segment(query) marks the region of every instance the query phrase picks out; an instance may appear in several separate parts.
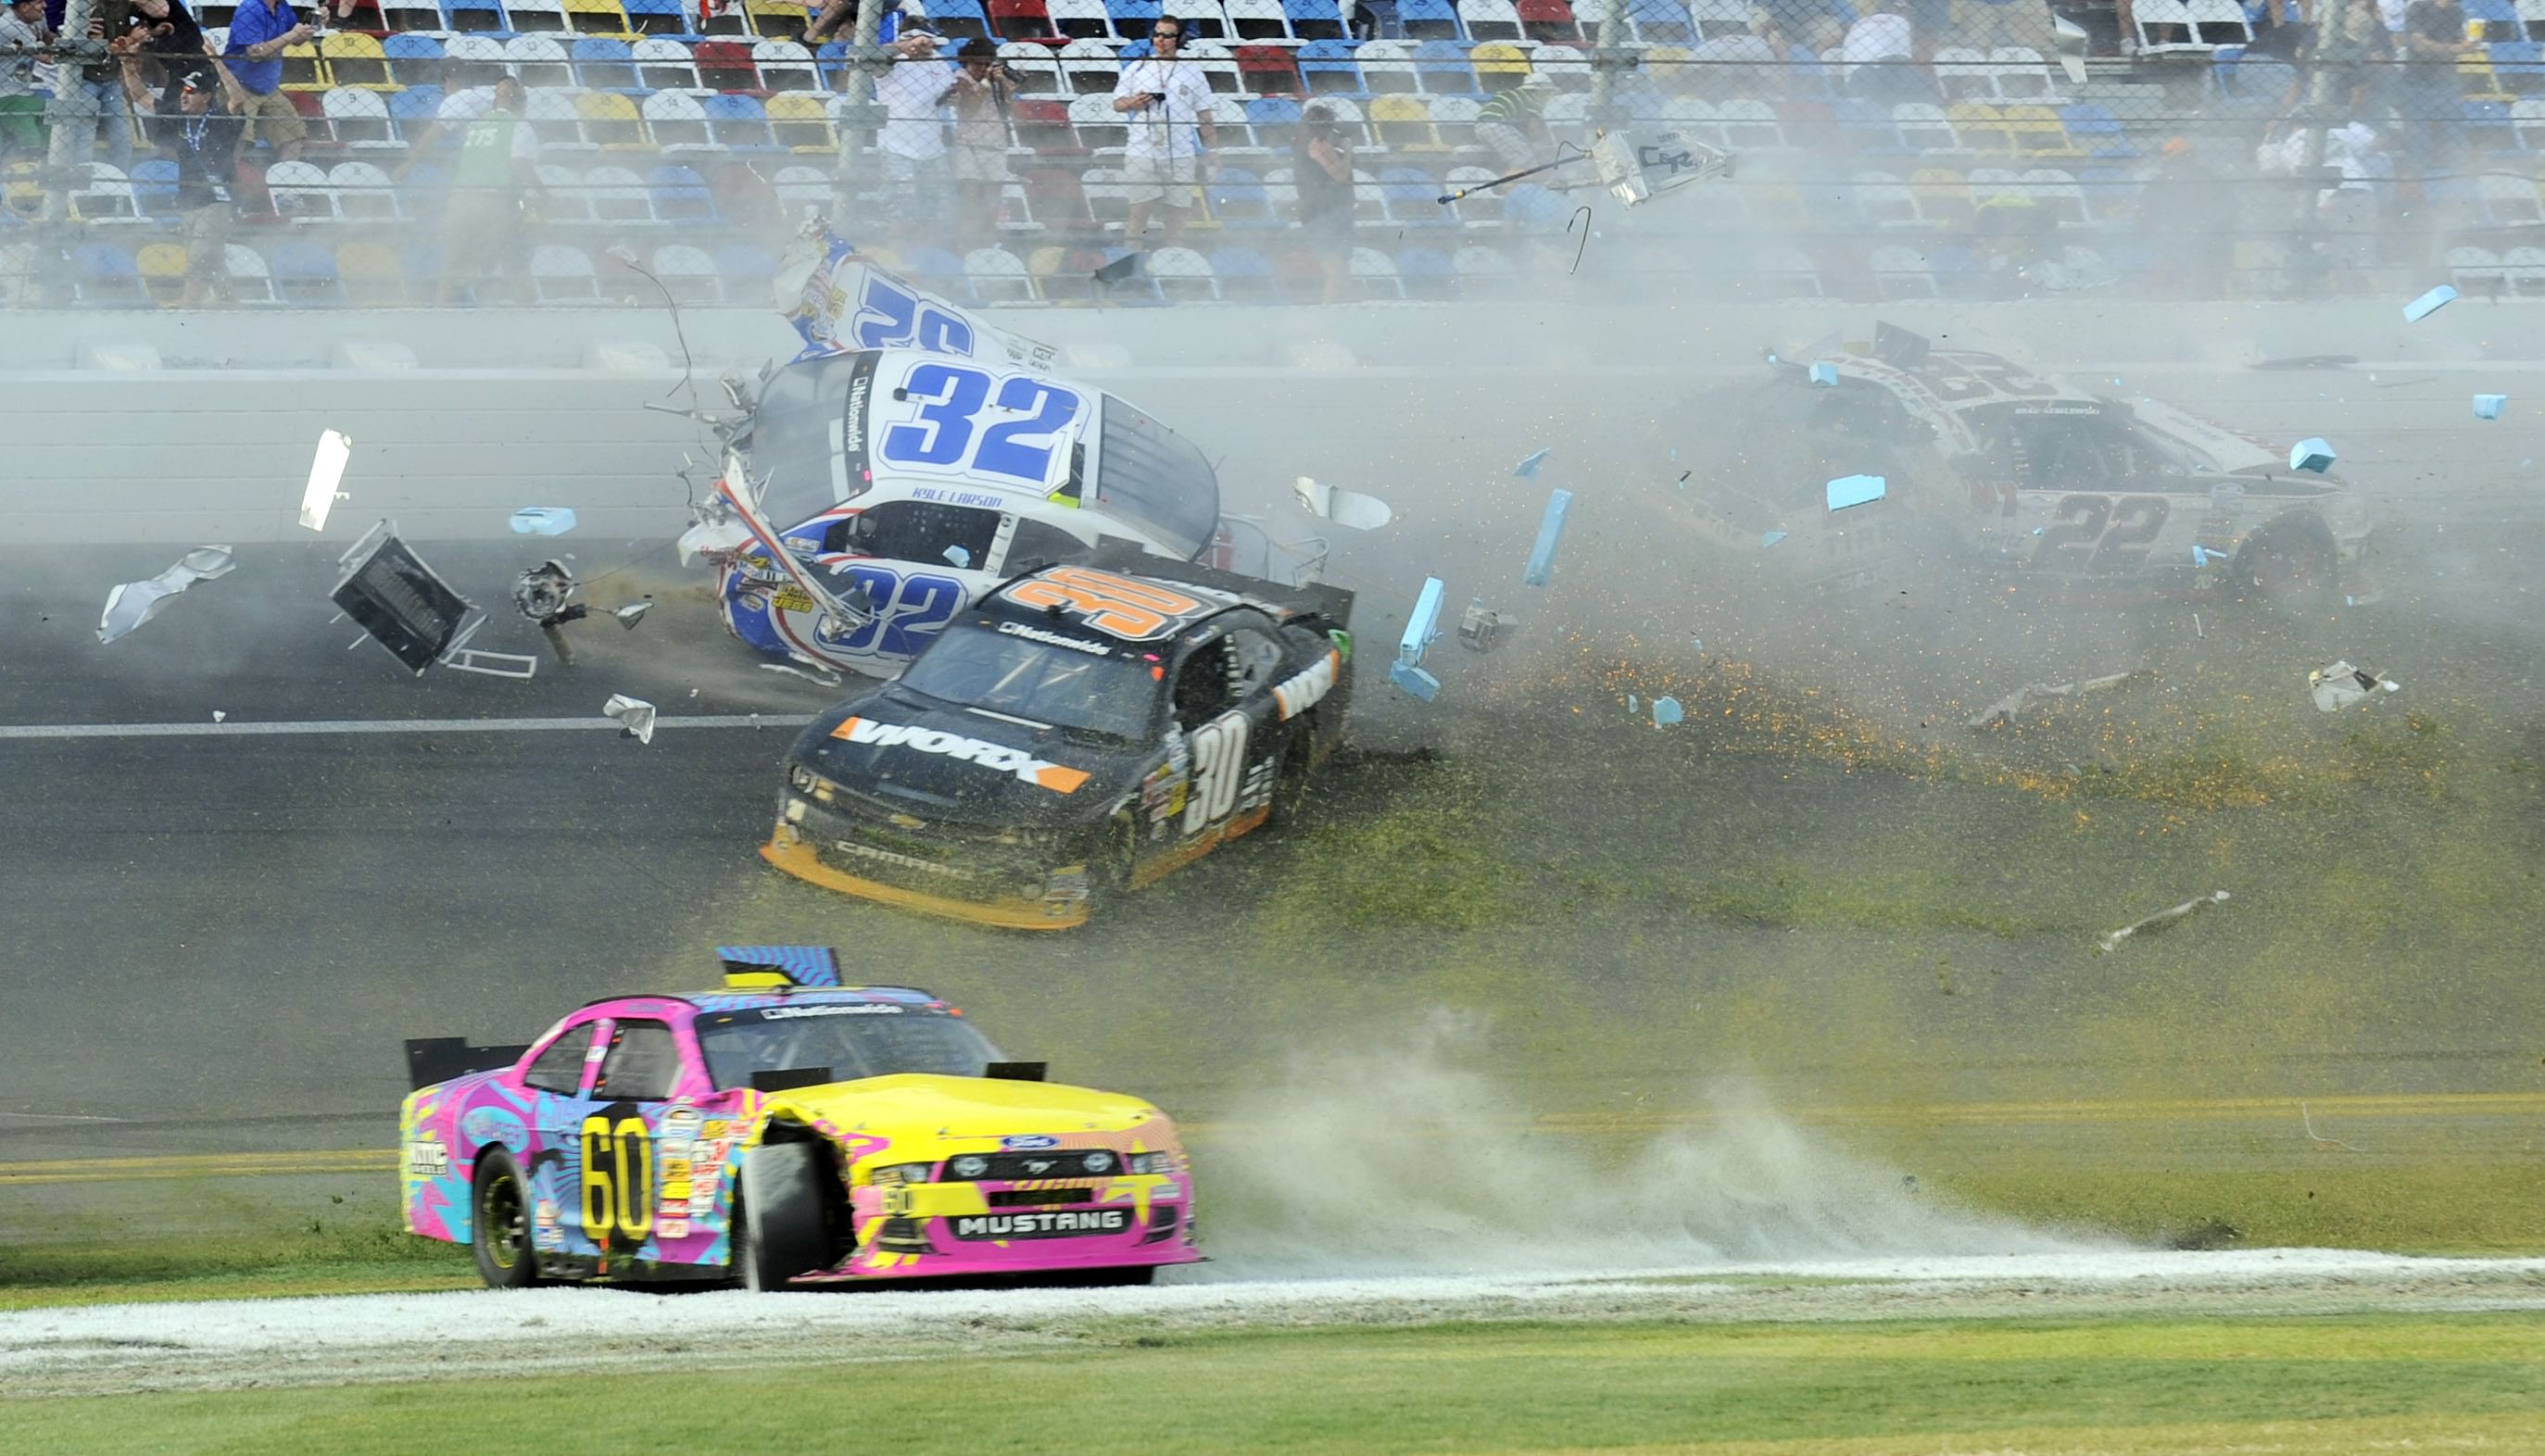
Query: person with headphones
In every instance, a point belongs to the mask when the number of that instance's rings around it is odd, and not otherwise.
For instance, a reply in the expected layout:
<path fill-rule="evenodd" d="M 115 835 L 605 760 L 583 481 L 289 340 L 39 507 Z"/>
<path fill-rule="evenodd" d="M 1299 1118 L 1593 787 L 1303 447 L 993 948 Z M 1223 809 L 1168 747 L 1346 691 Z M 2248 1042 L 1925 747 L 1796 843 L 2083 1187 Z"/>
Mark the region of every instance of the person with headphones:
<path fill-rule="evenodd" d="M 1152 55 L 1124 64 L 1114 92 L 1113 111 L 1128 118 L 1123 167 L 1130 204 L 1123 241 L 1131 248 L 1142 249 L 1154 207 L 1164 204 L 1166 246 L 1179 245 L 1187 219 L 1198 202 L 1206 152 L 1216 145 L 1211 90 L 1199 67 L 1181 61 L 1184 23 L 1172 14 L 1160 16 L 1152 27 Z"/>

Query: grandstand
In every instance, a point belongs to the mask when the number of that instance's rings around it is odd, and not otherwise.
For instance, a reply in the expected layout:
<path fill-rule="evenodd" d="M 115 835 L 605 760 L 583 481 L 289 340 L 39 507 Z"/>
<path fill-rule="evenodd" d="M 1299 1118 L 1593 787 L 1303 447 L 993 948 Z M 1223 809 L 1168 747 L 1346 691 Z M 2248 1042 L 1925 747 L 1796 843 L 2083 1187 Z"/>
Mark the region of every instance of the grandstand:
<path fill-rule="evenodd" d="M 447 91 L 497 65 L 523 76 L 542 153 L 533 268 L 539 302 L 590 305 L 633 292 L 613 252 L 629 249 L 681 298 L 706 304 L 762 301 L 778 245 L 806 207 L 831 207 L 843 128 L 846 46 L 800 44 L 803 8 L 744 0 L 708 17 L 679 0 L 362 0 L 351 26 L 287 53 L 284 89 L 313 133 L 298 162 L 242 152 L 243 219 L 228 252 L 243 298 L 282 305 L 430 303 L 439 274 L 439 217 L 451 193 L 447 156 L 401 167 Z M 1739 155 L 1739 179 L 1700 202 L 1705 254 L 1655 237 L 1630 243 L 1636 265 L 1757 294 L 1915 296 L 1982 291 L 2009 236 L 2072 281 L 2167 273 L 2143 223 L 2158 146 L 2186 133 L 2250 171 L 2253 142 L 2293 92 L 2287 61 L 2246 57 L 2243 10 L 2139 0 L 2141 48 L 2167 63 L 2102 66 L 2081 87 L 2033 48 L 1943 46 L 1914 72 L 1929 99 L 1875 103 L 1805 51 L 1780 66 L 1710 62 L 1702 46 L 1750 31 L 1747 0 L 1625 0 L 1617 22 L 1638 64 L 1618 77 L 1615 100 L 1631 127 L 1677 130 Z M 1112 302 L 1308 298 L 1320 283 L 1292 240 L 1291 136 L 1304 102 L 1322 101 L 1358 143 L 1355 294 L 1377 300 L 1492 295 L 1554 253 L 1585 195 L 1521 183 L 1443 205 L 1435 199 L 1502 170 L 1477 133 L 1477 111 L 1494 91 L 1537 80 L 1556 135 L 1585 138 L 1602 0 L 1400 0 L 1407 40 L 1354 40 L 1335 0 L 1168 0 L 1215 96 L 1216 171 L 1186 246 L 1154 257 L 1147 282 Z M 1155 0 L 932 0 L 928 20 L 968 45 L 993 47 L 1017 75 L 1008 183 L 995 234 L 879 256 L 963 301 L 1026 304 L 1085 301 L 1089 272 L 1120 251 L 1126 203 L 1112 87 L 1122 58 L 1143 53 Z M 2484 0 L 2518 37 L 2457 63 L 2417 123 L 2438 132 L 2429 154 L 2480 163 L 2427 185 L 2459 247 L 2527 264 L 2518 229 L 2545 225 L 2535 179 L 2545 131 L 2545 0 Z M 183 291 L 173 163 L 149 159 L 124 172 L 97 162 L 70 198 L 77 303 L 102 307 L 168 305 Z M 23 295 L 34 260 L 35 165 L 12 163 L 0 215 L 0 303 Z M 210 2 L 201 17 L 216 29 L 234 7 Z M 862 233 L 855 205 L 838 222 Z"/>

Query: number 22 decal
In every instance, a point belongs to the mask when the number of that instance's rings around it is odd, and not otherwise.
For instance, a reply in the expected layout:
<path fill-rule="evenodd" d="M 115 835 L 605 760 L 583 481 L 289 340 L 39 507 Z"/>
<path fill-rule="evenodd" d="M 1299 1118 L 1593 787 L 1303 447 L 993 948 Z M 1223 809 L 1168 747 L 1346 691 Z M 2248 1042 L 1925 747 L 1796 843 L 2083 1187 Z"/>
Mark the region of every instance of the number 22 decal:
<path fill-rule="evenodd" d="M 2170 514 L 2170 503 L 2164 496 L 2138 495 L 2115 498 L 2094 494 L 2077 493 L 2064 496 L 2058 502 L 2030 562 L 2035 569 L 2072 572 L 2108 573 L 2134 571 L 2144 564 Z"/>
<path fill-rule="evenodd" d="M 859 347 L 870 349 L 913 345 L 930 351 L 969 356 L 973 351 L 974 334 L 965 320 L 933 306 L 922 304 L 918 298 L 882 279 L 869 274 L 853 328 Z"/>
<path fill-rule="evenodd" d="M 1251 724 L 1242 710 L 1231 710 L 1192 731 L 1190 741 L 1194 779 L 1190 789 L 1183 830 L 1190 837 L 1227 816 L 1233 810 L 1239 790 Z"/>

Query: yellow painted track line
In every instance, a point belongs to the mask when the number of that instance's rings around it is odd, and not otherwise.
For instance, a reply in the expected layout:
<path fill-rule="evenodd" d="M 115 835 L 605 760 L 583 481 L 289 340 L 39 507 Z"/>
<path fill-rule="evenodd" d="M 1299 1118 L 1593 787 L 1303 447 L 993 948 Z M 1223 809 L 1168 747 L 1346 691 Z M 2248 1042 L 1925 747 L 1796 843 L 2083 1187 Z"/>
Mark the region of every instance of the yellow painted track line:
<path fill-rule="evenodd" d="M 2181 1121 L 2229 1121 L 2297 1116 L 2298 1097 L 2095 1100 L 1959 1103 L 1901 1106 L 1839 1106 L 1784 1109 L 1693 1109 L 1608 1110 L 1541 1115 L 1521 1125 L 1529 1131 L 1584 1134 L 1648 1132 L 1740 1120 L 1751 1115 L 1780 1115 L 1794 1122 L 1818 1126 L 1926 1126 L 1972 1127 Z M 394 1173 L 399 1156 L 391 1149 L 336 1149 L 97 1158 L 0 1163 L 0 1185 L 346 1173 Z M 2305 1098 L 2308 1112 L 2319 1119 L 2545 1117 L 2545 1092 L 2342 1095 Z M 1187 1133 L 1203 1138 L 1269 1131 L 1259 1124 L 1200 1121 L 1182 1124 Z"/>

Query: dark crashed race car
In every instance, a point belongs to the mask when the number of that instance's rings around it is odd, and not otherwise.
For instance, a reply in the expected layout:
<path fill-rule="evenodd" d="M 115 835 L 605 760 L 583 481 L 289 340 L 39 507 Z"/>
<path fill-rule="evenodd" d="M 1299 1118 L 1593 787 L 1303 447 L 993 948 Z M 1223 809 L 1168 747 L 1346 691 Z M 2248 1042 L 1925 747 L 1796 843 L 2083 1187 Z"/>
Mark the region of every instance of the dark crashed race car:
<path fill-rule="evenodd" d="M 814 884 L 904 907 L 1014 929 L 1066 929 L 1088 921 L 1093 901 L 1146 884 L 1291 810 L 1304 793 L 1310 773 L 1340 745 L 1348 701 L 1351 593 L 1323 586 L 1289 587 L 1147 556 L 1116 570 L 1057 565 L 1011 580 L 956 616 L 896 681 L 819 715 L 790 751 L 775 833 L 761 852 L 773 864 Z"/>

